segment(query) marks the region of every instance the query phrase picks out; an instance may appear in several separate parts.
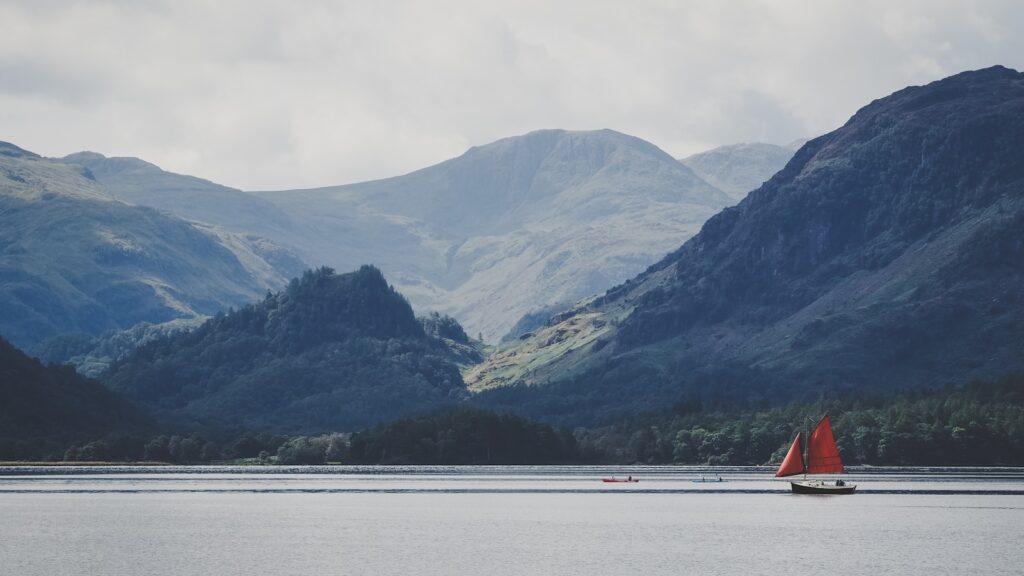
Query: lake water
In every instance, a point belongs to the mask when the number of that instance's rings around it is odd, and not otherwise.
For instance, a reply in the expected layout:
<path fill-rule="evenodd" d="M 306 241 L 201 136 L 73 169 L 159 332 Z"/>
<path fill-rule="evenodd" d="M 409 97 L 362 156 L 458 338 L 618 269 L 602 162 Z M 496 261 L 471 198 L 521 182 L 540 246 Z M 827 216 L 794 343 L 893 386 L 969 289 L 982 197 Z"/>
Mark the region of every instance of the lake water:
<path fill-rule="evenodd" d="M 1024 470 L 857 470 L 847 479 L 860 486 L 853 496 L 804 496 L 788 494 L 788 483 L 771 480 L 771 470 L 674 467 L 543 467 L 87 468 L 42 468 L 0 467 L 0 573 L 15 575 L 207 575 L 320 574 L 354 575 L 769 574 L 1014 574 L 1024 574 Z M 601 477 L 638 477 L 637 484 L 604 484 Z M 693 482 L 722 476 L 724 482 Z"/>

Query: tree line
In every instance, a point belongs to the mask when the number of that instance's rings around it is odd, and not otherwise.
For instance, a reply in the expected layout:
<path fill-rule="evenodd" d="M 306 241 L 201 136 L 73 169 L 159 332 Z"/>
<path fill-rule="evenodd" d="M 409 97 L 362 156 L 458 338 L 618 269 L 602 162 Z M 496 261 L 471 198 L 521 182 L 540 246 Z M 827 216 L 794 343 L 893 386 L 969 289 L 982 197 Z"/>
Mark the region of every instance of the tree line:
<path fill-rule="evenodd" d="M 239 431 L 232 433 L 191 434 L 113 433 L 87 443 L 62 444 L 52 439 L 16 441 L 0 438 L 0 459 L 67 461 L 148 461 L 178 463 L 240 462 L 258 464 L 562 464 L 567 463 L 749 465 L 779 463 L 796 432 L 809 428 L 825 413 L 830 414 L 840 452 L 846 464 L 964 466 L 1024 465 L 1024 375 L 1013 375 L 992 383 L 973 383 L 965 387 L 910 391 L 894 395 L 846 395 L 759 409 L 732 410 L 706 407 L 698 397 L 683 399 L 667 410 L 638 415 L 602 428 L 560 429 L 519 416 L 471 407 L 452 408 L 382 424 L 359 432 L 296 436 Z"/>
<path fill-rule="evenodd" d="M 705 410 L 697 398 L 680 401 L 669 411 L 637 416 L 604 428 L 578 431 L 580 444 L 612 461 L 657 464 L 760 465 L 780 462 L 797 432 L 812 427 L 823 414 L 829 414 L 840 453 L 846 464 L 967 466 L 1024 465 L 1024 375 L 1012 375 L 991 383 L 976 382 L 962 388 L 947 387 L 935 390 L 916 390 L 889 396 L 850 394 L 756 410 Z"/>

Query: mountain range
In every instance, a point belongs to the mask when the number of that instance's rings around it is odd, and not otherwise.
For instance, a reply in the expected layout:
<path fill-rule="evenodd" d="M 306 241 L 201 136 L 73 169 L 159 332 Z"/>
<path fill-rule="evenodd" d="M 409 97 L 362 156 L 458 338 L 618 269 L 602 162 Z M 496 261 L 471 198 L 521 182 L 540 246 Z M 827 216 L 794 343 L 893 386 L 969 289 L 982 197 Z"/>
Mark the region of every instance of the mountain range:
<path fill-rule="evenodd" d="M 138 327 L 131 338 L 51 341 L 40 349 L 88 357 L 103 384 L 163 418 L 204 426 L 292 433 L 350 430 L 454 403 L 469 402 L 563 424 L 588 426 L 671 405 L 759 406 L 850 391 L 883 391 L 964 383 L 1023 371 L 1024 189 L 1024 74 L 997 66 L 898 91 L 859 110 L 843 127 L 803 144 L 785 166 L 738 202 L 651 144 L 614 132 L 541 131 L 472 149 L 460 157 L 398 178 L 324 189 L 250 194 L 161 170 L 142 161 L 85 154 L 49 159 L 0 143 L 0 332 L 21 346 L 71 332 L 97 333 L 147 322 L 214 316 L 184 329 Z M 400 289 L 429 308 L 459 312 L 490 338 L 519 325 L 485 360 L 455 319 L 432 313 L 418 320 Z M 763 153 L 736 146 L 690 162 L 711 181 L 749 182 L 766 177 L 756 170 L 732 175 L 729 157 Z M 323 258 L 380 262 L 341 275 L 326 267 L 306 272 L 281 289 L 290 270 Z M 601 293 L 619 274 L 628 278 Z M 567 305 L 587 289 L 597 293 Z"/>
<path fill-rule="evenodd" d="M 379 266 L 419 311 L 437 310 L 457 317 L 471 333 L 492 340 L 502 337 L 523 315 L 553 306 L 565 306 L 586 295 L 609 288 L 639 272 L 696 232 L 706 219 L 733 200 L 649 142 L 609 130 L 582 132 L 543 130 L 473 148 L 456 158 L 396 178 L 310 190 L 246 193 L 196 178 L 170 173 L 135 158 L 109 158 L 93 153 L 76 153 L 61 160 L 87 169 L 112 195 L 125 202 L 157 208 L 193 221 L 206 223 L 237 234 L 267 238 L 299 255 L 306 263 L 350 270 L 368 262 Z"/>
<path fill-rule="evenodd" d="M 1024 272 L 1024 163 L 1019 151 L 1024 145 L 1024 74 L 995 66 L 897 92 L 861 108 L 843 127 L 803 145 L 786 167 L 736 205 L 707 220 L 700 233 L 640 275 L 551 319 L 546 326 L 493 355 L 466 375 L 467 384 L 494 405 L 564 422 L 588 422 L 667 405 L 694 394 L 706 400 L 758 405 L 846 390 L 887 390 L 961 383 L 1024 370 L 1024 312 L 1021 307 Z"/>

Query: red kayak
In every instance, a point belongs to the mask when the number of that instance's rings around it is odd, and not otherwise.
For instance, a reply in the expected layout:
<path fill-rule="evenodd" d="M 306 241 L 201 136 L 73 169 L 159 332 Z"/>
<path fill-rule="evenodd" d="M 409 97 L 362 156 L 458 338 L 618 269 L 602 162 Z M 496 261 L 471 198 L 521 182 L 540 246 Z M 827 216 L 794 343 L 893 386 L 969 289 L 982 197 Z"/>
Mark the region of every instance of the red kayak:
<path fill-rule="evenodd" d="M 640 481 L 637 479 L 624 479 L 608 478 L 604 478 L 601 482 L 608 483 L 636 483 Z"/>

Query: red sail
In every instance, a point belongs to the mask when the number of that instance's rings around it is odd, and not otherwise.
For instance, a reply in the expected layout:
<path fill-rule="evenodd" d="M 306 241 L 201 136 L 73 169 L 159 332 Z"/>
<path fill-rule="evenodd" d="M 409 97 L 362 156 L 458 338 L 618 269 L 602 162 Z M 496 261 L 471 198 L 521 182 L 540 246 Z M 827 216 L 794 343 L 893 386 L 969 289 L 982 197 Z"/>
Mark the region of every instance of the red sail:
<path fill-rule="evenodd" d="M 777 477 L 782 477 L 800 474 L 805 472 L 802 449 L 802 433 L 798 433 L 793 442 L 786 456 L 775 475 Z"/>
<path fill-rule="evenodd" d="M 843 467 L 834 438 L 828 415 L 825 415 L 810 436 L 808 443 L 807 472 L 811 474 L 843 473 Z"/>

